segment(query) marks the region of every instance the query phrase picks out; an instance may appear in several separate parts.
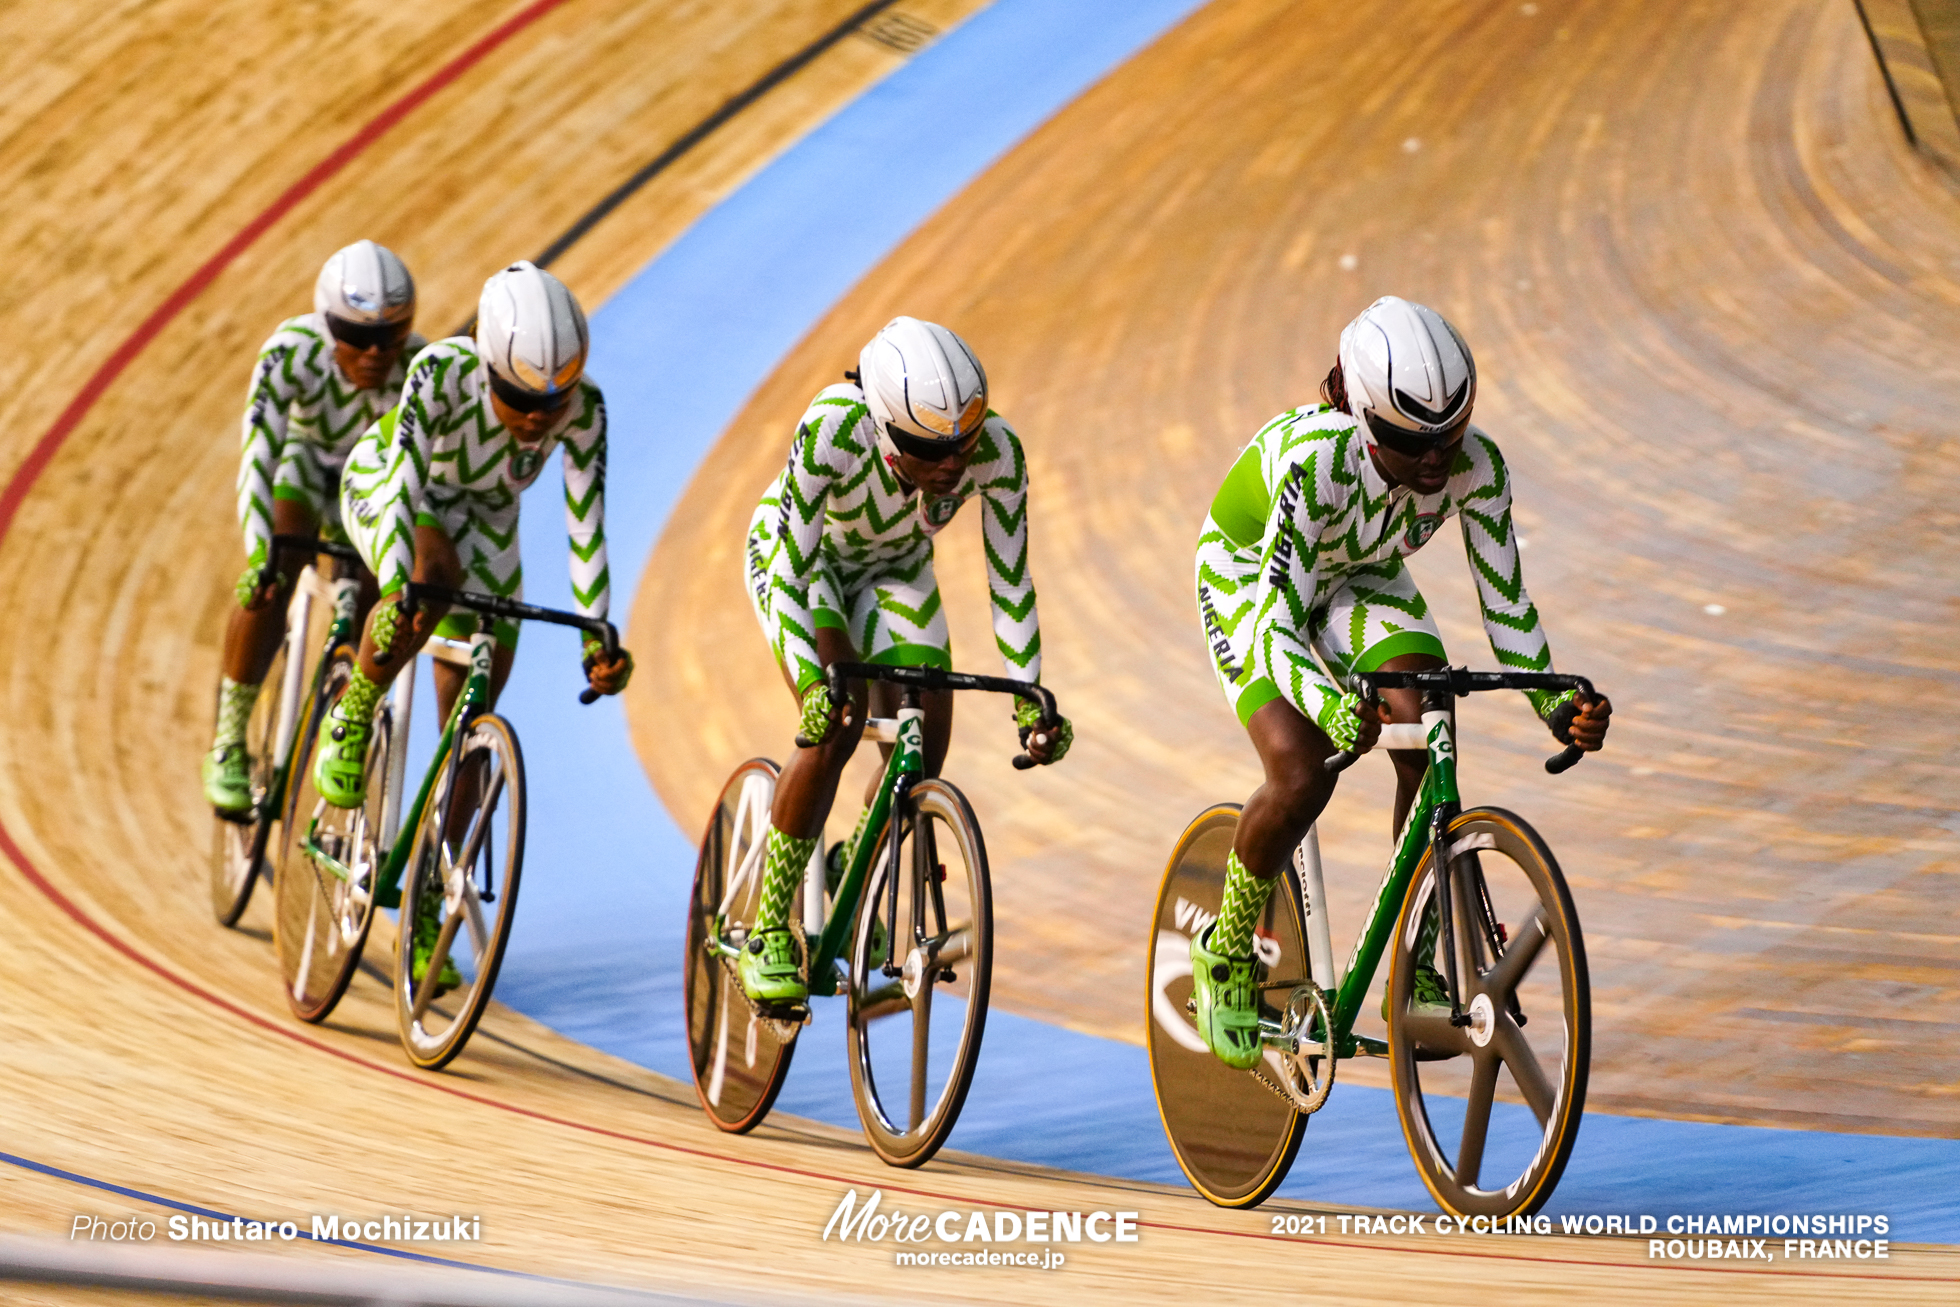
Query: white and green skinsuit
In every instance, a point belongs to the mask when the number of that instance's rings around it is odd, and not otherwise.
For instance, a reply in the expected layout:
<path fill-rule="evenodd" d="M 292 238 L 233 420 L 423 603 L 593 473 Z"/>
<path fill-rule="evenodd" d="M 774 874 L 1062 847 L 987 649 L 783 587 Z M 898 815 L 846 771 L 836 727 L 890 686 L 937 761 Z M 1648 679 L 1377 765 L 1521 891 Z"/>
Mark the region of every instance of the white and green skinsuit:
<path fill-rule="evenodd" d="M 988 412 L 965 473 L 952 494 L 928 499 L 902 481 L 880 453 L 876 425 L 856 384 L 835 384 L 818 393 L 800 422 L 786 466 L 769 486 L 751 520 L 746 545 L 750 600 L 779 663 L 793 676 L 799 697 L 823 676 L 814 636 L 819 626 L 845 630 L 862 658 L 875 663 L 951 667 L 950 639 L 933 568 L 933 538 L 971 497 L 979 499 L 995 636 L 1009 677 L 1031 683 L 1039 680 L 1041 645 L 1035 591 L 1028 564 L 1026 461 L 1018 437 L 998 415 Z"/>
<path fill-rule="evenodd" d="M 1446 654 L 1433 618 L 1402 559 L 1423 546 L 1447 519 L 1458 515 L 1485 627 L 1497 663 L 1504 668 L 1549 672 L 1552 663 L 1539 616 L 1522 582 L 1508 471 L 1496 444 L 1476 426 L 1469 427 L 1444 489 L 1430 496 L 1387 484 L 1366 452 L 1354 417 L 1323 404 L 1282 414 L 1262 428 L 1228 473 L 1206 519 L 1196 552 L 1198 611 L 1222 690 L 1243 724 L 1259 708 L 1281 696 L 1339 741 L 1343 681 L 1404 653 Z M 1566 696 L 1544 691 L 1526 691 L 1542 719 Z"/>
<path fill-rule="evenodd" d="M 287 319 L 268 339 L 257 357 L 242 426 L 242 454 L 237 486 L 237 510 L 251 567 L 266 566 L 273 529 L 273 501 L 283 499 L 305 504 L 329 536 L 338 531 L 338 483 L 345 460 L 365 429 L 398 402 L 406 372 L 405 362 L 424 342 L 412 334 L 382 388 L 370 390 L 356 388 L 339 368 L 325 315 L 315 312 Z"/>
<path fill-rule="evenodd" d="M 453 337 L 431 344 L 412 359 L 401 400 L 364 433 L 347 462 L 341 490 L 341 510 L 348 534 L 379 581 L 383 597 L 393 593 L 413 577 L 415 525 L 436 525 L 452 540 L 467 573 L 464 585 L 512 598 L 522 598 L 518 495 L 535 481 L 554 447 L 562 447 L 572 592 L 579 614 L 605 618 L 609 601 L 609 576 L 603 526 L 606 431 L 604 401 L 599 387 L 583 379 L 558 423 L 537 444 L 520 444 L 502 424 L 491 405 L 487 369 L 470 337 Z M 474 628 L 472 616 L 454 613 L 438 630 L 454 636 Z M 500 620 L 493 626 L 500 645 L 515 648 L 517 624 Z"/>

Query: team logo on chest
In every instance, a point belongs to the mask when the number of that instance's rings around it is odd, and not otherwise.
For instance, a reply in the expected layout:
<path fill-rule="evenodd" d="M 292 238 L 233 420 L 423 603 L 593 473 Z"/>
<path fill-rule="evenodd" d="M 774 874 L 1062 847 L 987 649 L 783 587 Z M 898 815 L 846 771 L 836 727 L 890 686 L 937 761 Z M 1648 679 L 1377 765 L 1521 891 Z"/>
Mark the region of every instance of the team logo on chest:
<path fill-rule="evenodd" d="M 510 457 L 510 473 L 513 480 L 519 483 L 528 483 L 540 470 L 544 457 L 543 451 L 539 448 L 516 445 Z"/>
<path fill-rule="evenodd" d="M 921 505 L 921 517 L 928 534 L 935 533 L 949 523 L 954 517 L 963 501 L 957 494 L 935 498 Z"/>
<path fill-rule="evenodd" d="M 1418 550 L 1434 535 L 1444 521 L 1444 514 L 1438 513 L 1416 513 L 1409 526 L 1404 537 L 1405 547 L 1410 551 Z"/>

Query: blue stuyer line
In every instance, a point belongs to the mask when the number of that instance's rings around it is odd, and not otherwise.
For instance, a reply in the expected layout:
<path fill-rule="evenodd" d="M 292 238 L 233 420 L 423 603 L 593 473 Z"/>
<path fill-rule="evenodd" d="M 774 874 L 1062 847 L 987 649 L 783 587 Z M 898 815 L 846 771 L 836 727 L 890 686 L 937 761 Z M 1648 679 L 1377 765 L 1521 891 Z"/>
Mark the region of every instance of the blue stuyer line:
<path fill-rule="evenodd" d="M 616 618 L 621 626 L 641 568 L 682 491 L 751 392 L 835 302 L 933 212 L 1041 123 L 1197 7 L 1195 0 L 998 0 L 876 85 L 708 214 L 593 316 L 592 375 L 605 387 L 612 425 L 607 513 Z M 522 906 L 498 997 L 564 1033 L 683 1081 L 690 1075 L 681 1019 L 681 936 L 697 831 L 676 829 L 639 767 L 617 702 L 580 709 L 577 643 L 559 631 L 530 631 L 503 704 L 522 732 L 532 804 Z M 1886 1212 L 1897 1239 L 1960 1242 L 1960 1143 L 1648 1120 L 1592 1114 L 1549 1211 L 1576 1213 Z M 950 1146 L 1005 1158 L 1140 1179 L 1180 1181 L 1155 1113 L 1144 1050 L 993 1011 L 979 1073 Z M 1344 1084 L 1314 1121 L 1282 1196 L 1431 1211 L 1409 1161 L 1387 1092 Z M 840 1003 L 820 1001 L 776 1110 L 853 1127 Z M 531 495 L 524 547 L 529 597 L 559 607 L 570 603 L 555 469 Z M 689 722 L 674 721 L 671 747 L 687 748 Z M 788 735 L 753 747 L 781 758 Z M 730 566 L 730 595 L 744 579 Z"/>

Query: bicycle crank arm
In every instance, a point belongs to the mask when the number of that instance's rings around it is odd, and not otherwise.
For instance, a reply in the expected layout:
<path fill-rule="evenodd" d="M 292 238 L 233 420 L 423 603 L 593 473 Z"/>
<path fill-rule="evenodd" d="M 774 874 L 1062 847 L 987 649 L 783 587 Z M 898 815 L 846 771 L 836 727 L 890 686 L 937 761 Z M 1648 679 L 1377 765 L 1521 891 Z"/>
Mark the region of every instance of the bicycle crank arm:
<path fill-rule="evenodd" d="M 310 829 L 301 842 L 302 850 L 315 864 L 344 882 L 351 883 L 356 879 L 355 873 L 331 854 L 324 851 L 315 841 L 312 830 Z"/>

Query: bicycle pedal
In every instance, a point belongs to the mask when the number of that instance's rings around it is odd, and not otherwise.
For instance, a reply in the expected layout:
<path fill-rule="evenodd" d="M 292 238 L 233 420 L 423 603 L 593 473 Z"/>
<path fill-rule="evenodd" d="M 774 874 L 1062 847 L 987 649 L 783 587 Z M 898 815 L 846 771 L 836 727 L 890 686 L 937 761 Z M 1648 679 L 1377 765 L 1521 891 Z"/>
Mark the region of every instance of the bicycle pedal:
<path fill-rule="evenodd" d="M 812 1012 L 807 1003 L 758 1003 L 759 1014 L 767 1020 L 800 1026 L 810 1024 L 813 1018 Z"/>
<path fill-rule="evenodd" d="M 957 981 L 957 974 L 953 968 L 948 967 L 940 970 L 938 979 L 942 982 L 951 983 Z"/>

